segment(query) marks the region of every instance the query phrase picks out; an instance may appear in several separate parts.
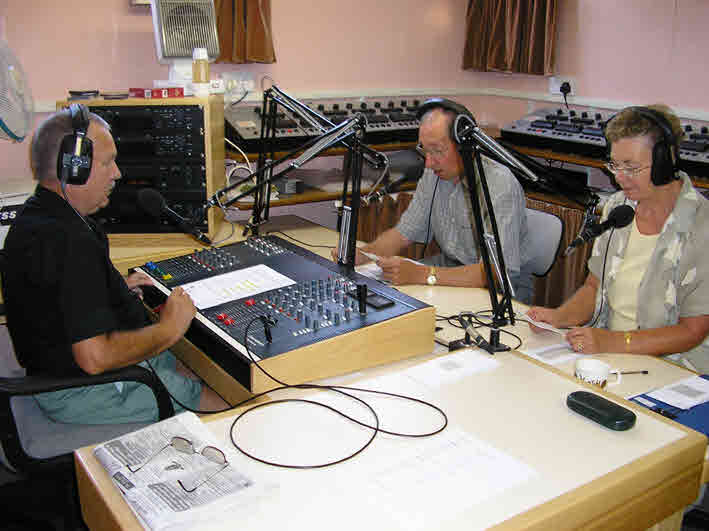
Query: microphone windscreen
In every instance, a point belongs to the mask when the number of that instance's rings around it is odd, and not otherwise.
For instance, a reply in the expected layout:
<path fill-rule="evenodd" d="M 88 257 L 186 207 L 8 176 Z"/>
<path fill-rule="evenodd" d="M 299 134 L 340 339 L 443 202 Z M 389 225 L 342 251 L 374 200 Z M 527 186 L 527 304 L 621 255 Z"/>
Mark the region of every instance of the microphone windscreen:
<path fill-rule="evenodd" d="M 609 215 L 608 221 L 612 227 L 618 228 L 622 228 L 626 226 L 631 223 L 634 217 L 634 210 L 631 206 L 627 205 L 620 205 L 612 210 Z"/>
<path fill-rule="evenodd" d="M 160 217 L 166 203 L 162 195 L 154 189 L 150 188 L 144 188 L 138 191 L 137 198 L 138 204 L 145 212 L 156 218 Z"/>

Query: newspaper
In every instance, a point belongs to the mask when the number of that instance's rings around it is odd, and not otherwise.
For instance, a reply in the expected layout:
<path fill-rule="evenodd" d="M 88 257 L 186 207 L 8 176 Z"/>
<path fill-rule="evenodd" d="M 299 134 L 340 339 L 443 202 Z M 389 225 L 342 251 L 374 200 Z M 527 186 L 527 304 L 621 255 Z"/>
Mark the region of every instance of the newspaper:
<path fill-rule="evenodd" d="M 157 530 L 171 528 L 183 528 L 219 514 L 225 509 L 244 503 L 257 490 L 253 481 L 238 471 L 234 464 L 235 449 L 216 444 L 214 436 L 195 414 L 186 412 L 99 445 L 94 450 L 95 457 L 102 464 L 141 523 L 147 529 Z M 206 446 L 213 446 L 222 450 L 227 460 L 227 466 L 210 461 L 199 452 Z M 169 444 L 175 435 L 192 441 L 195 453 L 180 452 Z M 194 488 L 193 492 L 185 491 Z"/>

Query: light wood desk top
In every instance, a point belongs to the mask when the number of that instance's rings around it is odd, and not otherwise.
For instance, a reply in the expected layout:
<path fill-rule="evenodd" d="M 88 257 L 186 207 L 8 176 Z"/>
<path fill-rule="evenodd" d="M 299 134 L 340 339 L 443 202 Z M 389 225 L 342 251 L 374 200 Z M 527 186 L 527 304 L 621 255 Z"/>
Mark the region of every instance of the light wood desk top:
<path fill-rule="evenodd" d="M 362 528 L 410 529 L 405 512 L 413 511 L 429 529 L 476 529 L 494 526 L 498 529 L 643 529 L 663 521 L 670 528 L 679 528 L 681 509 L 696 498 L 706 450 L 706 437 L 637 406 L 624 404 L 637 412 L 637 426 L 626 432 L 612 432 L 568 410 L 564 401 L 569 392 L 585 388 L 562 368 L 552 368 L 515 353 L 500 353 L 494 358 L 500 363 L 494 370 L 472 373 L 440 387 L 413 386 L 402 391 L 422 394 L 448 412 L 451 430 L 461 430 L 533 468 L 534 477 L 474 505 L 447 505 L 445 492 L 431 492 L 426 502 L 408 506 L 393 488 L 384 498 L 376 477 L 363 477 L 359 470 L 377 470 L 377 460 L 390 457 L 398 445 L 405 452 L 421 442 L 383 438 L 354 460 L 335 467 L 313 471 L 283 471 L 244 459 L 234 464 L 253 478 L 281 485 L 270 497 L 233 515 L 219 515 L 208 529 L 275 529 L 278 525 L 289 529 Z M 138 529 L 139 524 L 91 452 L 87 447 L 75 454 L 84 519 L 92 529 Z M 412 286 L 402 290 L 422 300 L 439 303 L 439 313 L 477 308 L 487 295 L 485 291 L 456 288 Z M 438 356 L 433 354 L 343 376 L 336 381 L 345 384 L 386 375 L 393 386 L 405 370 Z M 281 423 L 273 421 L 247 433 L 247 443 L 259 447 L 287 451 L 272 430 Z M 317 245 L 335 245 L 336 235 L 319 228 L 306 226 L 286 232 L 301 241 Z M 208 424 L 223 444 L 230 444 L 228 432 L 231 413 L 209 417 Z M 319 440 L 338 441 L 341 435 L 328 433 Z M 313 251 L 328 256 L 328 249 L 312 247 Z M 636 361 L 617 358 L 614 366 Z M 450 491 L 450 499 L 458 500 L 458 491 Z M 519 323 L 520 333 L 528 325 Z"/>
<path fill-rule="evenodd" d="M 255 480 L 280 485 L 268 498 L 229 515 L 218 515 L 214 522 L 201 523 L 199 529 L 232 529 L 235 521 L 246 529 L 329 529 L 334 521 L 343 529 L 359 529 L 366 525 L 375 529 L 412 529 L 412 522 L 405 517 L 407 511 L 415 511 L 427 529 L 481 529 L 497 525 L 499 529 L 569 529 L 588 526 L 597 529 L 643 529 L 671 516 L 696 497 L 706 443 L 706 438 L 637 407 L 638 422 L 630 432 L 613 432 L 567 410 L 564 401 L 569 392 L 583 388 L 578 382 L 513 353 L 500 354 L 495 370 L 471 374 L 443 386 L 429 389 L 399 381 L 396 375 L 426 360 L 422 358 L 364 371 L 336 380 L 342 384 L 384 375 L 394 379 L 383 382 L 383 390 L 413 394 L 432 401 L 444 409 L 449 417 L 448 433 L 465 432 L 533 469 L 532 477 L 468 506 L 456 489 L 469 483 L 458 478 L 449 484 L 434 477 L 416 478 L 436 488 L 412 507 L 396 493 L 409 490 L 402 484 L 386 493 L 386 466 L 381 465 L 400 453 L 405 454 L 426 442 L 384 437 L 352 461 L 322 470 L 296 471 L 266 467 L 241 456 L 232 465 Z M 318 424 L 310 424 L 297 406 L 274 418 L 268 415 L 245 432 L 243 444 L 289 461 L 298 457 L 292 443 L 304 418 L 314 446 L 324 452 L 345 443 L 353 433 L 348 429 L 320 432 Z M 137 529 L 137 522 L 88 449 L 83 449 L 76 454 L 84 517 L 90 527 Z M 384 422 L 418 419 L 412 424 L 425 429 L 429 414 L 384 406 Z M 230 415 L 221 415 L 207 421 L 221 445 L 229 444 Z M 446 501 L 447 497 L 457 501 L 453 506 Z M 477 500 L 480 493 L 469 492 Z"/>

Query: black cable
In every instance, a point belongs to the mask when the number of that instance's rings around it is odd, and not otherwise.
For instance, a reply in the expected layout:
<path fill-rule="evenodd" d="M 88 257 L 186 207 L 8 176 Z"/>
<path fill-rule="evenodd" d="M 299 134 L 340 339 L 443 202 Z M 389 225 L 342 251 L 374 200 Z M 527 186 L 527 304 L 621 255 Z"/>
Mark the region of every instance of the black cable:
<path fill-rule="evenodd" d="M 595 298 L 594 301 L 594 315 L 591 324 L 588 325 L 588 327 L 594 327 L 598 320 L 602 312 L 604 299 L 603 295 L 603 291 L 605 279 L 605 272 L 608 252 L 611 240 L 613 235 L 615 231 L 615 227 L 613 227 L 610 234 L 608 239 L 607 244 L 605 251 L 603 265 L 602 270 L 600 290 L 601 294 L 601 303 L 598 311 L 596 314 L 595 307 Z"/>
<path fill-rule="evenodd" d="M 293 237 L 281 231 L 267 231 L 265 235 L 276 234 L 280 234 L 292 240 L 301 245 L 316 248 L 321 248 L 332 249 L 336 246 L 321 245 L 317 245 L 304 242 Z"/>
<path fill-rule="evenodd" d="M 422 259 L 425 258 L 425 254 L 429 243 L 429 239 L 431 220 L 433 206 L 437 189 L 440 179 L 441 178 L 437 176 L 436 182 L 434 188 L 430 205 L 428 218 L 427 225 L 427 231 L 426 235 L 424 248 L 422 254 Z"/>
<path fill-rule="evenodd" d="M 485 322 L 480 319 L 481 315 L 489 314 L 491 319 L 493 312 L 491 308 L 486 310 L 482 310 L 478 312 L 461 312 L 455 317 L 459 322 L 459 328 L 464 330 L 467 328 L 464 322 L 464 318 L 468 318 L 469 325 L 472 326 L 476 330 L 481 327 L 490 328 L 494 328 L 491 322 Z M 497 328 L 497 330 L 514 338 L 518 341 L 517 345 L 509 348 L 512 350 L 516 350 L 523 345 L 523 341 L 519 336 L 503 328 Z M 473 319 L 477 325 L 478 326 L 473 326 Z"/>
<path fill-rule="evenodd" d="M 409 396 L 362 388 L 344 386 L 309 384 L 301 384 L 293 385 L 285 383 L 269 373 L 258 363 L 249 349 L 247 340 L 249 327 L 257 320 L 262 320 L 265 326 L 269 326 L 267 316 L 256 316 L 246 326 L 244 334 L 244 345 L 247 355 L 261 372 L 281 386 L 266 392 L 270 393 L 284 389 L 309 389 L 336 392 L 346 396 L 362 404 L 369 409 L 375 420 L 375 425 L 371 425 L 354 418 L 331 406 L 320 402 L 301 399 L 287 399 L 272 401 L 252 407 L 240 414 L 233 422 L 230 429 L 230 437 L 234 446 L 245 455 L 262 463 L 285 468 L 308 469 L 326 467 L 346 461 L 357 455 L 370 445 L 379 432 L 400 437 L 425 437 L 434 435 L 444 430 L 448 423 L 448 418 L 444 411 L 437 406 L 426 401 Z M 361 426 L 372 430 L 372 436 L 358 449 L 349 455 L 334 461 L 312 465 L 294 465 L 272 462 L 256 457 L 244 451 L 236 441 L 234 430 L 238 421 L 251 412 L 257 409 L 278 403 L 286 403 L 289 402 L 300 402 L 323 407 Z M 374 408 L 362 399 L 355 396 L 344 390 L 363 392 L 404 399 L 424 405 L 437 411 L 444 418 L 441 426 L 429 432 L 410 434 L 380 428 L 379 419 Z"/>
<path fill-rule="evenodd" d="M 374 418 L 374 424 L 369 424 L 354 418 L 339 410 L 326 404 L 312 400 L 300 399 L 288 399 L 274 400 L 253 406 L 237 416 L 230 427 L 230 438 L 235 448 L 250 458 L 262 463 L 283 468 L 302 469 L 324 468 L 346 461 L 357 455 L 369 446 L 379 432 L 400 437 L 419 438 L 431 436 L 443 431 L 448 426 L 448 418 L 444 411 L 436 405 L 414 397 L 381 391 L 346 386 L 309 384 L 289 384 L 280 380 L 269 373 L 255 359 L 248 346 L 248 332 L 251 326 L 255 321 L 259 320 L 264 324 L 265 330 L 275 323 L 268 317 L 264 315 L 258 315 L 247 324 L 244 333 L 244 347 L 249 358 L 260 371 L 270 379 L 280 385 L 252 396 L 225 409 L 211 411 L 195 410 L 187 406 L 174 397 L 168 390 L 169 397 L 187 411 L 202 414 L 210 414 L 226 412 L 235 409 L 265 395 L 288 389 L 309 389 L 336 392 L 348 397 L 360 403 L 368 409 Z M 363 445 L 354 452 L 342 458 L 329 462 L 312 465 L 286 464 L 268 461 L 253 455 L 244 450 L 237 442 L 234 431 L 237 423 L 249 413 L 266 406 L 285 403 L 298 402 L 325 408 L 346 419 L 365 428 L 372 430 L 372 435 Z M 411 401 L 432 408 L 442 416 L 443 422 L 441 426 L 429 432 L 417 433 L 403 433 L 381 428 L 378 416 L 375 409 L 364 400 L 345 391 L 354 391 L 382 395 Z M 148 360 L 145 360 L 155 376 L 159 381 L 159 376 Z"/>

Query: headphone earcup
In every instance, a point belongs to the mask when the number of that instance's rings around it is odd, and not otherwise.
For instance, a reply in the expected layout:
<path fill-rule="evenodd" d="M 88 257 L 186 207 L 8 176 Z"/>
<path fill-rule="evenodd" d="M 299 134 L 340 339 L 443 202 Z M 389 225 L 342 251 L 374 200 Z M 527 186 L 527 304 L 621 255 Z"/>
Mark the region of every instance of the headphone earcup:
<path fill-rule="evenodd" d="M 67 184 L 76 185 L 84 185 L 88 180 L 91 171 L 93 150 L 93 142 L 87 137 L 81 138 L 81 147 L 78 159 L 74 157 L 76 149 L 77 136 L 74 134 L 64 136 L 60 145 L 57 163 L 57 174 L 58 178 Z"/>
<path fill-rule="evenodd" d="M 670 148 L 664 140 L 661 140 L 656 143 L 653 149 L 653 155 L 651 175 L 652 182 L 657 186 L 661 186 L 667 184 L 671 181 L 675 171 Z"/>

